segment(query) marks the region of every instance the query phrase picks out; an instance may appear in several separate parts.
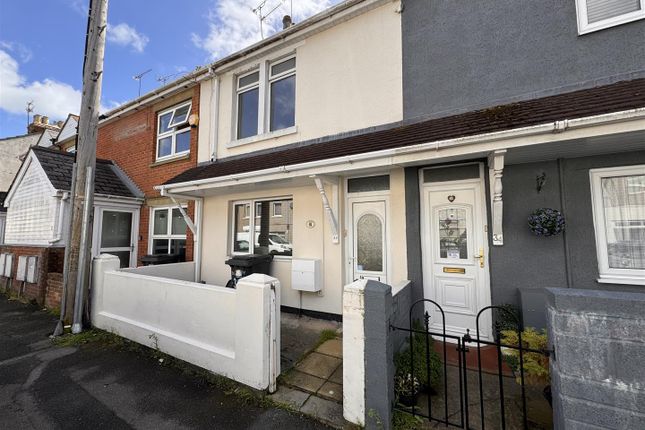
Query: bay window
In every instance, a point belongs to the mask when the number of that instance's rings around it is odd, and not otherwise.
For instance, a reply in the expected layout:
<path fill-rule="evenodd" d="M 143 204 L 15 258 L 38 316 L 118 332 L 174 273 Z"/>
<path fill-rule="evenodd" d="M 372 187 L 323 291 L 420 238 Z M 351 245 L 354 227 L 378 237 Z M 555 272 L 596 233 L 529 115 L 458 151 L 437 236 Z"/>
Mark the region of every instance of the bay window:
<path fill-rule="evenodd" d="M 292 256 L 292 249 L 293 221 L 292 217 L 293 209 L 293 200 L 288 198 L 244 201 L 234 203 L 232 213 L 233 217 L 232 228 L 232 236 L 231 253 L 236 254 L 270 254 L 286 256 Z M 276 216 L 276 209 L 281 214 Z"/>
<path fill-rule="evenodd" d="M 152 254 L 174 254 L 180 256 L 180 261 L 185 261 L 186 241 L 186 235 L 187 225 L 179 209 L 166 207 L 164 208 L 154 208 L 152 211 L 152 222 L 150 242 L 150 249 Z"/>
<path fill-rule="evenodd" d="M 595 169 L 590 171 L 596 241 L 600 277 L 599 282 L 645 285 L 645 165 L 638 166 Z"/>

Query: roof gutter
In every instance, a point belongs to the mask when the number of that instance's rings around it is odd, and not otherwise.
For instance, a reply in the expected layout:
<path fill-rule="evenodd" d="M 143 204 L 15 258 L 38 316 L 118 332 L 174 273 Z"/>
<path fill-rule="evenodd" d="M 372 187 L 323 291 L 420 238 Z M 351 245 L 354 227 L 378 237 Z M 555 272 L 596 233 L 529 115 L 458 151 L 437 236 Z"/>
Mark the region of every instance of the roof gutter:
<path fill-rule="evenodd" d="M 393 157 L 405 155 L 415 154 L 431 150 L 438 151 L 442 149 L 542 135 L 557 134 L 577 129 L 645 119 L 645 107 L 630 110 L 574 119 L 565 119 L 538 125 L 484 134 L 430 142 L 420 144 L 322 160 L 277 167 L 267 169 L 179 183 L 161 185 L 154 188 L 164 193 L 171 190 L 175 193 L 196 191 L 202 189 L 217 188 L 268 175 L 292 173 L 313 168 L 336 166 L 344 166 L 345 170 L 353 164 L 363 161 L 390 158 L 389 162 L 381 165 L 396 165 Z"/>

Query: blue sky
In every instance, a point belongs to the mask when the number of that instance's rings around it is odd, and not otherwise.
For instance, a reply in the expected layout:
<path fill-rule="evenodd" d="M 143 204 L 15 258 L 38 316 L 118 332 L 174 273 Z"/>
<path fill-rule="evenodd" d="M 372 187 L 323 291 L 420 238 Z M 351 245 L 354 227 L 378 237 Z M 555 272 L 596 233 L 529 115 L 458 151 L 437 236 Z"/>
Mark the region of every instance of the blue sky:
<path fill-rule="evenodd" d="M 157 78 L 177 74 L 170 79 L 260 40 L 258 18 L 251 10 L 263 0 L 193 0 L 180 2 L 167 0 L 110 0 L 108 12 L 108 40 L 106 46 L 102 101 L 103 110 L 111 108 L 138 96 L 138 83 L 131 77 L 152 68 L 142 81 L 142 94 L 161 85 Z M 80 103 L 84 41 L 87 19 L 86 10 L 90 0 L 0 0 L 0 138 L 24 133 L 26 129 L 26 103 L 33 99 L 36 113 L 49 116 L 51 120 L 64 119 L 68 113 L 77 113 Z M 280 29 L 282 16 L 293 10 L 294 21 L 298 22 L 340 1 L 338 0 L 291 0 L 267 0 L 264 11 L 279 7 L 265 20 L 264 29 L 265 36 Z"/>

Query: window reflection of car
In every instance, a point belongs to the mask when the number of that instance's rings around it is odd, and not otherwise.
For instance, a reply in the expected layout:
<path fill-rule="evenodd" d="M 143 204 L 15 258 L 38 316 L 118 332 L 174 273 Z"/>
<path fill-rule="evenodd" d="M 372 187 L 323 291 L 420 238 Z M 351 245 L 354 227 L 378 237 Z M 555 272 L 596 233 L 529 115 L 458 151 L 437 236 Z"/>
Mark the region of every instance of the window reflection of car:
<path fill-rule="evenodd" d="M 281 255 L 292 255 L 292 244 L 278 234 L 271 233 L 269 236 L 269 241 L 268 252 L 272 254 Z M 248 252 L 249 250 L 248 234 L 244 233 L 238 233 L 238 237 L 235 244 L 235 252 Z M 259 232 L 256 235 L 256 248 L 260 248 L 257 243 L 259 238 Z M 256 250 L 256 253 L 261 253 Z"/>

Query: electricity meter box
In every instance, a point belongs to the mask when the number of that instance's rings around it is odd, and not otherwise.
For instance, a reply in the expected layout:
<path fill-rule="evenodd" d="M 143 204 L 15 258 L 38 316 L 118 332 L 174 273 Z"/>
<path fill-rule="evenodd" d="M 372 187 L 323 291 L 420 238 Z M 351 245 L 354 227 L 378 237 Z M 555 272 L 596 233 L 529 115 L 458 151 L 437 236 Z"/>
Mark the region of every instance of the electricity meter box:
<path fill-rule="evenodd" d="M 292 259 L 291 288 L 295 290 L 310 292 L 316 292 L 322 289 L 321 261 L 318 259 Z"/>

